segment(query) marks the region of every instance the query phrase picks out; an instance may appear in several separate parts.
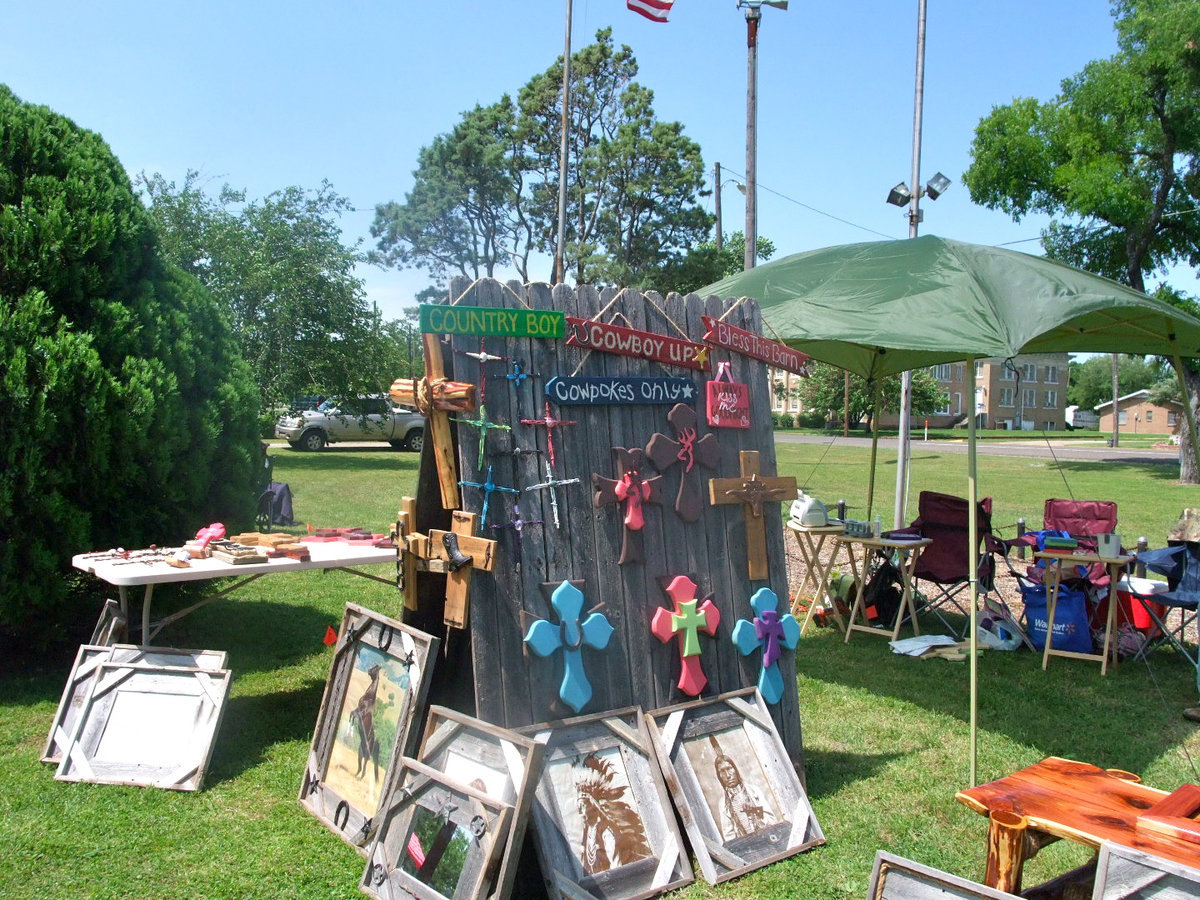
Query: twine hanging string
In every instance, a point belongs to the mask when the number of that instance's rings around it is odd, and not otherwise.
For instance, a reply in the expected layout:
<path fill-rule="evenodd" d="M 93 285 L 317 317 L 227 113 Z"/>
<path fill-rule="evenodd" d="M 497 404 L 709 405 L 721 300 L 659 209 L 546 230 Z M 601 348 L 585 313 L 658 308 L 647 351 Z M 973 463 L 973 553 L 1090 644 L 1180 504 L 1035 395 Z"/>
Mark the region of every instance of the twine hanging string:
<path fill-rule="evenodd" d="M 457 305 L 482 282 L 486 280 L 497 281 L 495 279 L 485 276 L 475 280 L 463 291 L 458 296 L 451 299 L 448 305 L 453 306 Z M 532 307 L 526 302 L 524 298 L 505 283 L 496 281 L 505 291 L 512 295 L 522 307 L 528 310 L 532 310 Z"/>

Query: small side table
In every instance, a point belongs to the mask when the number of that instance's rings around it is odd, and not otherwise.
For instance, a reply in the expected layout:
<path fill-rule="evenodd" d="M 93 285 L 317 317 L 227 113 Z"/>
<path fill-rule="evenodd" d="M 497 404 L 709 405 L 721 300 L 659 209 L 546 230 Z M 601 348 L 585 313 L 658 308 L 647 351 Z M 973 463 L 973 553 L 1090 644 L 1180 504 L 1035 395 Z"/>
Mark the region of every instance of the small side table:
<path fill-rule="evenodd" d="M 796 592 L 791 614 L 797 615 L 800 601 L 805 598 L 809 599 L 808 609 L 801 626 L 801 636 L 806 632 L 819 604 L 826 605 L 840 629 L 845 633 L 846 625 L 838 608 L 836 599 L 829 595 L 830 574 L 840 551 L 844 551 L 852 571 L 854 567 L 852 554 L 847 545 L 835 541 L 833 551 L 827 563 L 822 561 L 821 555 L 829 538 L 843 533 L 843 525 L 807 526 L 789 520 L 786 527 L 795 534 L 801 558 L 805 568 L 804 576 Z"/>
<path fill-rule="evenodd" d="M 1128 555 L 1111 558 L 1103 558 L 1092 552 L 1065 554 L 1036 551 L 1033 555 L 1034 560 L 1044 560 L 1046 564 L 1044 579 L 1047 591 L 1047 626 L 1042 665 L 1046 671 L 1050 656 L 1057 656 L 1097 661 L 1101 662 L 1101 676 L 1106 675 L 1110 656 L 1114 666 L 1117 664 L 1116 647 L 1112 639 L 1119 604 L 1116 595 L 1116 587 L 1122 570 L 1134 559 Z M 1110 590 L 1104 634 L 1102 653 L 1084 653 L 1052 649 L 1052 639 L 1058 595 L 1062 577 L 1061 569 L 1064 563 L 1072 565 L 1091 565 L 1102 562 L 1107 568 L 1110 579 Z"/>
<path fill-rule="evenodd" d="M 848 548 L 851 563 L 858 585 L 855 601 L 847 624 L 845 641 L 848 643 L 853 632 L 858 631 L 878 635 L 888 635 L 893 642 L 898 638 L 906 613 L 912 622 L 915 635 L 920 634 L 913 597 L 913 572 L 922 551 L 933 542 L 930 538 L 907 539 L 882 537 L 878 538 L 853 536 L 843 534 L 834 537 L 837 543 Z M 866 622 L 864 606 L 864 593 L 869 572 L 867 563 L 870 553 L 878 549 L 896 551 L 900 558 L 900 571 L 902 590 L 901 602 L 892 629 L 888 631 L 865 624 L 858 624 L 859 615 Z"/>

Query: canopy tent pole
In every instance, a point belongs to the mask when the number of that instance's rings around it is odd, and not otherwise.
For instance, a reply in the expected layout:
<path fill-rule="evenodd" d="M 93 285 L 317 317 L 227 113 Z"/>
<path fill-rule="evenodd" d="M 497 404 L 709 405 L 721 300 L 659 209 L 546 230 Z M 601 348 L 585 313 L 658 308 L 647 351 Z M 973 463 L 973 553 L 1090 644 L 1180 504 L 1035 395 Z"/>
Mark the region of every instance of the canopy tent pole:
<path fill-rule="evenodd" d="M 968 484 L 969 514 L 968 539 L 971 550 L 970 557 L 974 562 L 968 573 L 970 606 L 969 641 L 969 786 L 977 785 L 977 742 L 978 636 L 977 631 L 979 590 L 978 585 L 979 539 L 977 515 L 978 496 L 976 447 L 977 443 L 976 423 L 978 414 L 975 399 L 977 376 L 974 357 L 968 357 L 966 363 L 970 373 L 970 384 L 971 412 L 968 422 Z"/>
<path fill-rule="evenodd" d="M 873 382 L 872 442 L 871 447 L 870 466 L 866 520 L 870 521 L 872 516 L 879 433 L 878 423 L 881 398 L 879 379 L 875 378 Z"/>
<path fill-rule="evenodd" d="M 1200 469 L 1200 438 L 1197 434 L 1195 421 L 1184 375 L 1182 363 L 1174 333 L 1169 333 L 1168 338 L 1172 352 L 1172 360 L 1180 386 L 1182 403 L 1189 428 L 1191 451 L 1198 469 Z M 1114 406 L 1113 419 L 1117 419 L 1118 411 Z"/>

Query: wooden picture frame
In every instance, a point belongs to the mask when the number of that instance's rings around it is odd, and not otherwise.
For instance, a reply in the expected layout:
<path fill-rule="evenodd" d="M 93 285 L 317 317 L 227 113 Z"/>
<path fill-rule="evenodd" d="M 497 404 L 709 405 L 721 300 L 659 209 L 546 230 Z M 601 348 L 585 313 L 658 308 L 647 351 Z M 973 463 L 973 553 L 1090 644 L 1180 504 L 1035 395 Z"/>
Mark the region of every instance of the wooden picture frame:
<path fill-rule="evenodd" d="M 1099 851 L 1092 900 L 1171 900 L 1200 896 L 1200 870 L 1109 841 L 1104 841 Z"/>
<path fill-rule="evenodd" d="M 502 842 L 504 849 L 500 869 L 494 880 L 489 896 L 498 900 L 509 895 L 518 864 L 535 784 L 542 763 L 544 743 L 442 706 L 430 706 L 418 759 L 421 763 L 442 773 L 454 781 L 483 791 L 494 799 L 513 807 L 508 830 Z"/>
<path fill-rule="evenodd" d="M 103 606 L 89 643 L 93 645 L 111 645 L 120 637 L 126 636 L 128 629 L 128 619 L 117 601 L 108 598 Z"/>
<path fill-rule="evenodd" d="M 99 664 L 72 732 L 62 747 L 62 756 L 55 776 L 56 780 L 158 787 L 182 791 L 200 790 L 224 709 L 231 678 L 229 670 L 154 666 L 105 660 Z"/>
<path fill-rule="evenodd" d="M 211 671 L 225 669 L 227 654 L 222 651 L 198 650 L 146 647 L 122 644 L 108 645 L 84 644 L 79 648 L 52 723 L 40 760 L 44 763 L 58 764 L 61 760 L 63 747 L 69 740 L 101 662 L 109 661 L 164 667 L 198 668 Z"/>
<path fill-rule="evenodd" d="M 1019 900 L 1018 895 L 1013 895 L 883 851 L 877 851 L 866 900 L 961 900 Z"/>
<path fill-rule="evenodd" d="M 300 803 L 336 834 L 365 856 L 374 831 L 376 812 L 385 805 L 384 789 L 389 782 L 388 773 L 402 756 L 410 755 L 415 741 L 414 718 L 424 706 L 439 641 L 430 635 L 360 606 L 347 603 L 318 717 L 299 797 Z"/>
<path fill-rule="evenodd" d="M 540 866 L 550 900 L 640 900 L 689 884 L 694 880 L 652 744 L 649 728 L 639 707 L 622 709 L 520 729 L 546 744 L 531 814 Z"/>
<path fill-rule="evenodd" d="M 396 788 L 385 811 L 381 814 L 377 837 L 371 845 L 360 887 L 365 893 L 383 900 L 447 900 L 483 900 L 488 894 L 495 871 L 495 858 L 502 850 L 511 855 L 513 848 L 505 849 L 514 807 L 414 760 L 402 757 L 397 763 Z"/>
<path fill-rule="evenodd" d="M 754 687 L 656 710 L 646 714 L 654 745 L 703 877 L 711 884 L 717 884 L 824 843 L 825 838 L 763 698 Z"/>

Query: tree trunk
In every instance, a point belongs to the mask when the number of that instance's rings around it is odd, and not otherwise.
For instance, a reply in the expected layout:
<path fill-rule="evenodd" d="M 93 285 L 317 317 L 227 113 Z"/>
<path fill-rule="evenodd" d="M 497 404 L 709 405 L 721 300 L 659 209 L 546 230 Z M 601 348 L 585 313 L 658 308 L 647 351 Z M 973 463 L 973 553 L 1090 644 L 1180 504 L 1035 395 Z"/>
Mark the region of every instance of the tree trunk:
<path fill-rule="evenodd" d="M 1180 484 L 1200 484 L 1200 470 L 1192 443 L 1188 419 L 1181 411 L 1181 420 L 1179 429 L 1180 449 Z M 1186 394 L 1183 400 L 1191 406 L 1193 418 L 1200 419 L 1200 374 L 1190 371 L 1185 365 L 1183 373 L 1183 381 L 1186 388 Z"/>

